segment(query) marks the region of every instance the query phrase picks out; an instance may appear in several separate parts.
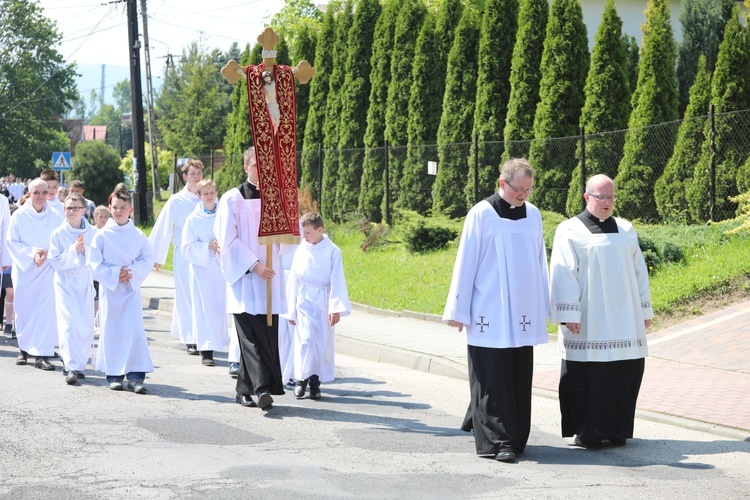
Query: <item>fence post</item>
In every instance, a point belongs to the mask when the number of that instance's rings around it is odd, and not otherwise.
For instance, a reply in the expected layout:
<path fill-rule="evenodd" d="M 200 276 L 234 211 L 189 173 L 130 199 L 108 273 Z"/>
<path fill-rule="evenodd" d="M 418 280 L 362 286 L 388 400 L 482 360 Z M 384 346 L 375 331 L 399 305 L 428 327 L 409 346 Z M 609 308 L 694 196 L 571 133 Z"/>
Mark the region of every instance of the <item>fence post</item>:
<path fill-rule="evenodd" d="M 322 165 L 322 144 L 318 144 L 318 197 L 321 213 L 324 213 L 323 207 L 322 188 L 323 184 L 322 183 L 323 172 Z"/>
<path fill-rule="evenodd" d="M 214 151 L 212 148 L 210 151 L 210 160 L 209 158 L 210 164 L 210 172 L 211 178 L 213 181 L 214 175 Z"/>
<path fill-rule="evenodd" d="M 581 193 L 582 194 L 585 193 L 586 185 L 587 174 L 586 165 L 585 132 L 584 127 L 580 126 L 580 131 L 581 157 Z M 582 210 L 586 209 L 586 200 L 581 196 Z"/>
<path fill-rule="evenodd" d="M 478 182 L 479 184 L 478 162 L 479 164 L 478 155 L 478 134 L 475 133 L 473 136 L 474 148 L 473 163 L 474 161 L 474 204 L 479 203 L 479 189 Z"/>
<path fill-rule="evenodd" d="M 709 118 L 710 122 L 709 139 L 710 177 L 710 184 L 709 188 L 710 196 L 710 218 L 712 222 L 716 222 L 716 182 L 715 159 L 716 154 L 715 135 L 715 109 L 714 104 L 709 104 Z"/>
<path fill-rule="evenodd" d="M 174 154 L 173 163 L 173 175 L 172 192 L 169 193 L 171 197 L 171 195 L 179 191 L 179 175 L 177 171 L 177 153 Z"/>
<path fill-rule="evenodd" d="M 385 138 L 385 146 L 384 150 L 385 154 L 384 172 L 385 184 L 385 196 L 384 219 L 387 225 L 391 223 L 390 218 L 390 198 L 389 161 L 388 142 Z"/>

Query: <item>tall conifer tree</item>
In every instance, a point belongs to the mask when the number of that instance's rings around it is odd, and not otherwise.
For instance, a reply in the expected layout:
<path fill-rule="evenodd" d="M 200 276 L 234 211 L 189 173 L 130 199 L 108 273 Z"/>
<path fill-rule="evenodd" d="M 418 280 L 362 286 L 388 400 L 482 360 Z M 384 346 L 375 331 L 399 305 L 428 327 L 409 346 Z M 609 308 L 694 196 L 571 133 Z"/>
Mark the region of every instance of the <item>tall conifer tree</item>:
<path fill-rule="evenodd" d="M 496 189 L 502 151 L 498 150 L 489 151 L 486 142 L 502 141 L 501 134 L 505 124 L 510 92 L 510 79 L 512 52 L 507 49 L 513 45 L 516 38 L 518 15 L 518 0 L 487 0 L 484 8 L 479 46 L 476 106 L 474 116 L 473 133 L 478 143 L 478 151 L 474 152 L 474 144 L 469 162 L 469 176 L 465 185 L 465 193 L 468 207 L 477 202 L 476 196 L 481 199 L 491 195 Z M 479 171 L 476 177 L 474 172 L 475 158 Z M 475 187 L 475 178 L 479 183 Z"/>
<path fill-rule="evenodd" d="M 386 124 L 385 134 L 389 146 L 406 146 L 408 141 L 408 107 L 412 82 L 411 80 L 417 39 L 424 21 L 426 10 L 422 0 L 403 0 L 397 19 L 394 33 L 393 50 L 391 57 L 391 78 L 388 89 L 388 94 L 386 106 Z M 383 211 L 386 203 L 392 203 L 398 200 L 400 182 L 406 157 L 406 148 L 398 148 L 397 154 L 390 154 L 393 150 L 389 151 L 389 168 L 390 200 L 383 199 Z"/>
<path fill-rule="evenodd" d="M 683 114 L 688 104 L 689 92 L 698 69 L 698 60 L 701 55 L 706 56 L 706 66 L 709 73 L 713 72 L 718 52 L 718 47 L 721 40 L 722 28 L 725 24 L 722 15 L 721 1 L 713 0 L 681 0 L 679 19 L 682 27 L 682 38 L 678 48 L 678 55 L 677 76 L 679 88 L 679 113 Z"/>
<path fill-rule="evenodd" d="M 364 137 L 367 124 L 367 101 L 371 93 L 370 82 L 372 48 L 375 26 L 381 12 L 381 6 L 378 0 L 358 0 L 352 27 L 349 32 L 349 50 L 344 84 L 341 91 L 341 112 L 339 130 L 339 144 L 340 154 L 335 211 L 343 217 L 357 210 L 362 165 L 364 158 Z"/>
<path fill-rule="evenodd" d="M 340 128 L 341 103 L 341 89 L 344 82 L 348 52 L 347 48 L 349 33 L 353 20 L 352 10 L 353 6 L 352 0 L 345 0 L 343 10 L 336 15 L 336 25 L 333 55 L 333 67 L 331 77 L 329 81 L 329 91 L 326 102 L 325 117 L 323 128 L 323 148 L 324 152 L 323 167 L 323 183 L 321 201 L 321 210 L 323 214 L 335 220 L 340 220 L 341 214 L 336 211 L 335 201 L 337 190 L 339 159 L 338 149 Z"/>
<path fill-rule="evenodd" d="M 746 125 L 741 122 L 747 119 L 741 114 L 731 112 L 750 109 L 750 49 L 747 29 L 743 28 L 739 19 L 739 10 L 735 7 L 734 14 L 727 24 L 725 30 L 712 80 L 711 101 L 716 111 L 714 143 L 716 148 L 715 171 L 715 219 L 722 220 L 733 216 L 737 206 L 727 199 L 747 189 L 747 179 L 743 179 L 743 173 L 740 168 L 748 157 Z M 711 216 L 711 201 L 710 197 L 712 181 L 710 171 L 711 155 L 708 130 L 704 130 L 706 138 L 703 145 L 700 159 L 696 165 L 693 178 L 688 189 L 688 198 L 691 215 L 696 221 L 708 221 Z"/>
<path fill-rule="evenodd" d="M 432 205 L 431 195 L 434 176 L 426 174 L 426 159 L 437 160 L 437 156 L 429 156 L 425 148 L 435 143 L 441 115 L 446 73 L 447 57 L 455 35 L 455 27 L 460 19 L 462 8 L 460 0 L 448 0 L 441 3 L 436 17 L 430 14 L 426 18 L 418 38 L 413 68 L 409 103 L 408 144 L 407 158 L 401 180 L 399 206 L 427 215 Z"/>
<path fill-rule="evenodd" d="M 303 147 L 300 184 L 302 188 L 308 187 L 314 199 L 320 201 L 320 187 L 319 183 L 320 167 L 319 148 L 322 147 L 323 137 L 323 126 L 325 118 L 326 104 L 329 88 L 329 82 L 333 67 L 333 50 L 332 41 L 335 35 L 335 21 L 334 12 L 341 6 L 336 2 L 330 2 L 317 38 L 315 54 L 315 62 L 316 74 L 310 83 L 309 107 L 305 129 Z"/>
<path fill-rule="evenodd" d="M 533 126 L 536 109 L 539 99 L 539 85 L 541 78 L 541 62 L 549 10 L 548 0 L 520 0 L 517 35 L 513 50 L 510 79 L 510 94 L 503 137 L 505 144 L 503 160 L 513 157 L 528 157 L 529 141 L 533 136 Z"/>
<path fill-rule="evenodd" d="M 628 63 L 626 49 L 622 37 L 622 21 L 618 14 L 613 0 L 607 0 L 600 25 L 595 36 L 595 43 L 590 66 L 584 90 L 585 100 L 580 122 L 587 136 L 585 145 L 586 177 L 596 174 L 604 174 L 614 178 L 617 173 L 617 167 L 622 156 L 622 143 L 620 134 L 599 134 L 605 132 L 626 129 L 630 110 L 630 88 L 627 76 Z M 566 205 L 566 215 L 573 216 L 581 211 L 583 198 L 582 181 L 582 166 L 580 160 L 571 176 Z M 581 143 L 578 147 L 580 159 Z"/>
<path fill-rule="evenodd" d="M 564 213 L 570 179 L 576 164 L 574 140 L 548 140 L 578 135 L 581 114 L 584 103 L 584 86 L 589 67 L 589 55 L 587 34 L 579 0 L 554 0 L 551 7 L 541 66 L 540 99 L 534 119 L 534 136 L 529 153 L 529 161 L 538 170 L 535 182 L 537 189 L 532 197 L 534 203 L 547 210 Z"/>
<path fill-rule="evenodd" d="M 295 39 L 295 45 L 291 51 L 291 61 L 294 66 L 302 60 L 307 60 L 314 68 L 316 65 L 315 61 L 316 43 L 316 34 L 314 28 L 309 24 L 302 24 L 298 33 Z M 296 85 L 297 105 L 297 150 L 301 151 L 304 144 L 304 136 L 310 105 L 310 100 L 311 84 L 300 84 L 295 80 Z M 298 169 L 302 166 L 298 164 Z"/>
<path fill-rule="evenodd" d="M 629 89 L 631 96 L 634 93 L 637 86 L 638 77 L 639 55 L 639 48 L 636 40 L 634 36 L 626 34 L 623 34 L 623 43 L 625 47 L 627 60 L 628 60 L 627 70 Z M 633 109 L 629 100 L 629 109 Z"/>
<path fill-rule="evenodd" d="M 433 188 L 433 213 L 443 213 L 454 218 L 465 215 L 467 207 L 465 198 L 458 191 L 458 187 L 464 185 L 468 171 L 467 161 L 468 149 L 463 147 L 460 143 L 469 143 L 471 139 L 476 91 L 477 52 L 480 33 L 480 26 L 477 11 L 471 6 L 465 6 L 448 59 L 446 85 L 443 102 L 443 110 L 438 131 L 438 173 Z"/>
<path fill-rule="evenodd" d="M 231 111 L 227 118 L 227 132 L 223 141 L 224 145 L 225 162 L 222 168 L 216 172 L 215 179 L 220 194 L 240 184 L 247 178 L 243 168 L 243 159 L 244 151 L 252 145 L 252 139 L 249 119 L 247 87 L 245 79 L 240 79 L 235 85 L 231 97 Z M 239 63 L 244 66 L 252 63 L 250 47 L 248 43 L 242 54 Z"/>
<path fill-rule="evenodd" d="M 624 218 L 631 219 L 647 215 L 650 208 L 654 206 L 654 185 L 672 154 L 677 129 L 676 124 L 666 124 L 676 120 L 678 116 L 678 100 L 675 70 L 675 44 L 672 32 L 668 0 L 649 0 L 643 30 L 642 46 L 638 77 L 638 84 L 631 100 L 633 106 L 625 139 L 624 154 L 615 180 L 618 193 L 617 211 Z"/>
<path fill-rule="evenodd" d="M 365 134 L 365 160 L 363 166 L 359 197 L 359 212 L 371 221 L 380 221 L 382 217 L 381 212 L 381 203 L 384 195 L 383 172 L 383 145 L 385 129 L 385 118 L 388 84 L 390 80 L 390 65 L 395 23 L 400 5 L 400 0 L 386 0 L 383 5 L 383 10 L 376 24 L 371 63 L 371 89 L 367 119 L 367 126 Z"/>
<path fill-rule="evenodd" d="M 677 139 L 673 154 L 666 166 L 663 175 L 657 180 L 654 193 L 656 205 L 660 216 L 664 222 L 693 222 L 689 210 L 687 189 L 693 177 L 696 161 L 701 155 L 701 149 L 705 140 L 704 132 L 707 122 L 707 114 L 711 96 L 711 73 L 707 70 L 706 56 L 701 54 L 698 64 L 698 72 L 695 77 L 693 85 L 690 90 L 689 103 L 685 113 L 684 119 L 679 127 Z"/>

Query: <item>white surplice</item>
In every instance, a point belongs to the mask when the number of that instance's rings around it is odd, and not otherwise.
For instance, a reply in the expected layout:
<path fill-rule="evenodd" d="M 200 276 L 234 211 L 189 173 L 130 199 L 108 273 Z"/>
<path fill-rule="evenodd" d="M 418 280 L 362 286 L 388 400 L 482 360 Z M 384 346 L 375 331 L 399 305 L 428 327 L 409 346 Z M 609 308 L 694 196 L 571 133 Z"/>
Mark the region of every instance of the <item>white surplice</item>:
<path fill-rule="evenodd" d="M 46 357 L 54 355 L 54 348 L 58 341 L 55 306 L 55 295 L 53 283 L 54 271 L 47 259 L 40 267 L 33 262 L 36 249 L 49 249 L 51 234 L 64 220 L 60 213 L 52 210 L 46 202 L 41 212 L 36 212 L 30 199 L 11 216 L 6 242 L 13 262 L 12 275 L 15 293 L 14 306 L 16 318 L 16 328 L 19 348 L 34 356 Z"/>
<path fill-rule="evenodd" d="M 173 270 L 175 289 L 175 299 L 173 311 L 171 331 L 172 337 L 177 338 L 184 344 L 191 344 L 190 339 L 193 332 L 188 262 L 181 250 L 183 229 L 186 219 L 194 210 L 200 199 L 195 193 L 190 192 L 186 186 L 179 192 L 169 197 L 158 217 L 150 234 L 149 239 L 154 250 L 155 263 L 163 265 L 168 254 L 170 243 L 174 243 L 173 260 Z"/>
<path fill-rule="evenodd" d="M 514 348 L 547 343 L 546 319 L 549 315 L 547 265 L 541 215 L 535 206 L 526 202 L 527 217 L 517 220 L 501 218 L 489 202 L 485 200 L 475 205 L 467 215 L 461 237 L 449 293 L 442 319 L 458 321 L 466 327 L 467 343 L 472 346 L 494 348 Z"/>
<path fill-rule="evenodd" d="M 218 256 L 209 248 L 209 243 L 215 239 L 214 231 L 215 213 L 206 213 L 202 203 L 198 203 L 193 212 L 186 220 L 182 233 L 182 251 L 189 263 L 189 281 L 191 297 L 192 325 L 192 334 L 188 343 L 197 345 L 199 351 L 221 350 L 229 344 L 227 320 L 226 297 L 226 282 L 221 273 L 221 267 Z"/>
<path fill-rule="evenodd" d="M 289 311 L 284 317 L 297 323 L 293 333 L 294 379 L 305 380 L 312 375 L 318 375 L 322 383 L 334 380 L 334 369 L 335 327 L 329 326 L 328 315 L 334 313 L 346 316 L 351 312 L 344 272 L 341 251 L 325 234 L 321 241 L 313 245 L 303 240 L 295 252 L 287 283 Z"/>
<path fill-rule="evenodd" d="M 581 323 L 581 334 L 574 334 L 561 324 L 559 330 L 558 345 L 564 359 L 572 361 L 610 361 L 642 358 L 648 355 L 644 320 L 653 318 L 648 281 L 648 273 L 638 242 L 638 237 L 631 223 L 615 217 L 619 233 L 593 234 L 578 217 L 574 217 L 561 223 L 556 230 L 550 265 L 550 285 L 551 319 L 553 323 Z"/>
<path fill-rule="evenodd" d="M 254 314 L 265 314 L 267 306 L 266 281 L 255 272 L 248 272 L 257 261 L 266 265 L 266 247 L 258 244 L 261 203 L 260 199 L 244 199 L 238 188 L 232 188 L 220 198 L 214 229 L 221 250 L 220 257 L 222 274 L 228 284 L 227 291 L 227 311 L 234 314 L 245 313 Z M 283 278 L 284 274 L 280 256 L 281 246 L 275 243 L 272 247 L 272 267 L 276 274 L 271 281 L 272 291 L 272 314 L 280 314 L 288 312 Z"/>
<path fill-rule="evenodd" d="M 96 364 L 96 369 L 106 375 L 115 376 L 125 375 L 130 372 L 153 372 L 153 366 L 143 323 L 141 285 L 150 272 L 154 262 L 153 251 L 149 240 L 141 230 L 135 227 L 132 220 L 120 227 L 113 219 L 109 219 L 106 225 L 94 236 L 87 261 L 94 278 L 100 283 L 99 318 L 100 333 Z M 122 284 L 119 280 L 121 266 L 128 266 L 133 276 L 131 280 Z"/>
<path fill-rule="evenodd" d="M 10 220 L 9 202 L 8 198 L 1 194 L 0 195 L 0 263 L 3 267 L 12 265 L 12 261 L 6 241 Z M 7 318 L 7 322 L 13 323 L 13 318 Z M 0 316 L 2 316 L 2 311 L 0 311 Z"/>
<path fill-rule="evenodd" d="M 94 337 L 94 299 L 95 293 L 91 273 L 86 263 L 86 254 L 89 250 L 96 230 L 90 225 L 86 219 L 82 218 L 81 229 L 72 228 L 66 219 L 52 234 L 48 259 L 55 272 L 54 283 L 60 353 L 65 366 L 68 370 L 85 371 Z M 85 253 L 79 253 L 75 247 L 78 236 L 83 234 Z"/>

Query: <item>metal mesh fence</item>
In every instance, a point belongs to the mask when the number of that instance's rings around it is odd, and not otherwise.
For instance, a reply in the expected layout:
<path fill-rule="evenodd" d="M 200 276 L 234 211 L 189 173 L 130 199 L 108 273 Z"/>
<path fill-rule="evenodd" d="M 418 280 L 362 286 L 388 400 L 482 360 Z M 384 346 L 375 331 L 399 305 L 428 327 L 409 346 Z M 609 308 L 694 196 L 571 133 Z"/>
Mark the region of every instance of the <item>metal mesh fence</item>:
<path fill-rule="evenodd" d="M 714 114 L 712 109 L 708 115 L 640 128 L 590 134 L 583 131 L 577 136 L 519 141 L 474 141 L 470 143 L 419 145 L 337 150 L 312 149 L 297 152 L 299 185 L 326 217 L 337 221 L 361 216 L 373 221 L 392 220 L 395 209 L 413 210 L 422 214 L 441 213 L 460 218 L 475 203 L 495 192 L 501 166 L 508 157 L 527 157 L 536 168 L 535 190 L 530 200 L 540 208 L 572 216 L 582 210 L 586 178 L 602 172 L 616 180 L 618 199 L 614 213 L 626 218 L 654 222 L 678 223 L 725 219 L 734 216 L 737 207 L 729 198 L 750 188 L 750 110 Z M 220 151 L 199 157 L 206 167 L 205 177 L 213 177 L 217 170 L 229 164 L 242 165 L 242 158 L 225 158 Z M 183 184 L 176 155 L 174 169 L 180 188 Z"/>

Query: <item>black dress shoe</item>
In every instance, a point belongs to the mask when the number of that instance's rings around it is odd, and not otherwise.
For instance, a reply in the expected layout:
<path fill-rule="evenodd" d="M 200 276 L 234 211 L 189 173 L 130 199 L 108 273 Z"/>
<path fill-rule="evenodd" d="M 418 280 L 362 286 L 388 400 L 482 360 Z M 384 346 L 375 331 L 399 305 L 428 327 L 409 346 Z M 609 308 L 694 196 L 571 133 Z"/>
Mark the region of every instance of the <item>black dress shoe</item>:
<path fill-rule="evenodd" d="M 515 454 L 511 448 L 501 448 L 497 455 L 495 456 L 495 460 L 508 463 L 515 462 L 516 458 Z"/>
<path fill-rule="evenodd" d="M 37 357 L 35 360 L 34 366 L 45 371 L 55 371 L 55 366 L 49 362 L 48 357 Z"/>
<path fill-rule="evenodd" d="M 75 372 L 73 371 L 69 371 L 66 376 L 65 380 L 66 384 L 71 385 L 78 385 L 78 379 Z"/>
<path fill-rule="evenodd" d="M 237 378 L 239 371 L 239 364 L 234 362 L 231 362 L 229 368 L 229 373 L 233 378 Z"/>
<path fill-rule="evenodd" d="M 236 394 L 235 402 L 241 405 L 241 406 L 254 408 L 258 406 L 256 402 L 252 398 L 252 397 L 247 395 L 241 394 Z"/>
<path fill-rule="evenodd" d="M 269 392 L 263 392 L 257 395 L 258 399 L 258 404 L 256 405 L 263 410 L 267 410 L 272 407 L 273 399 Z"/>
<path fill-rule="evenodd" d="M 577 446 L 588 449 L 599 449 L 603 447 L 601 441 L 583 441 L 577 434 L 574 441 L 574 445 Z"/>
<path fill-rule="evenodd" d="M 622 438 L 618 439 L 609 439 L 610 442 L 615 446 L 625 446 L 627 443 L 627 439 L 625 438 Z"/>
<path fill-rule="evenodd" d="M 16 361 L 16 365 L 26 365 L 27 363 L 28 357 L 28 353 L 22 350 L 21 350 L 18 355 Z"/>
<path fill-rule="evenodd" d="M 198 355 L 199 353 L 199 351 L 197 349 L 197 345 L 195 344 L 188 344 L 186 345 L 187 349 L 187 353 L 190 355 Z"/>
<path fill-rule="evenodd" d="M 86 377 L 85 373 L 81 371 L 74 371 L 74 372 L 76 375 L 77 379 L 85 379 Z"/>

